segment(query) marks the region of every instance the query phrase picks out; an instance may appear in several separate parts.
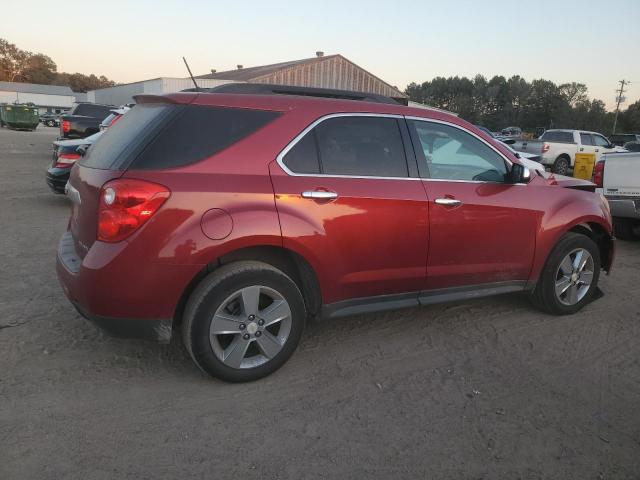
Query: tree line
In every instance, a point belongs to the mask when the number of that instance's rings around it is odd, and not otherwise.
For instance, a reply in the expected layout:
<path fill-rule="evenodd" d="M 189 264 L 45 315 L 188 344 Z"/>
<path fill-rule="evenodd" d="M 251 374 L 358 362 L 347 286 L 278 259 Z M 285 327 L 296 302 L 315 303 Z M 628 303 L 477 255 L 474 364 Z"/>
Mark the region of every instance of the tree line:
<path fill-rule="evenodd" d="M 87 75 L 79 73 L 72 73 L 58 72 L 56 63 L 48 56 L 40 53 L 33 53 L 22 49 L 4 39 L 0 38 L 0 81 L 19 82 L 52 85 L 69 86 L 73 91 L 84 92 L 94 89 L 114 86 L 115 82 L 102 75 L 98 76 L 93 74 Z"/>
<path fill-rule="evenodd" d="M 517 75 L 507 79 L 503 76 L 495 76 L 488 81 L 483 75 L 477 75 L 472 79 L 458 76 L 446 78 L 438 77 L 420 84 L 414 83 L 409 84 L 405 91 L 410 100 L 454 112 L 462 118 L 475 124 L 482 125 L 496 132 L 508 126 L 520 126 L 524 131 L 535 133 L 541 129 L 558 128 L 584 129 L 608 134 L 612 132 L 615 113 L 606 111 L 604 101 L 589 98 L 586 85 L 574 82 L 557 85 L 550 80 L 538 79 L 529 82 Z M 640 132 L 640 100 L 629 106 L 626 110 L 620 112 L 616 129 L 616 133 L 633 133 Z"/>

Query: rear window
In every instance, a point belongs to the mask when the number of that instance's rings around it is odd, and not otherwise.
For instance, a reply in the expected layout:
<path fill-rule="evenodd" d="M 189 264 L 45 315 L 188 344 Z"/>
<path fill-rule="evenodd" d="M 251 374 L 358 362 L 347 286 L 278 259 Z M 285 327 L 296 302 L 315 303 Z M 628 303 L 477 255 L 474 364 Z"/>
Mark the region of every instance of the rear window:
<path fill-rule="evenodd" d="M 574 143 L 573 133 L 571 132 L 550 131 L 546 131 L 539 139 L 549 142 L 566 143 Z"/>
<path fill-rule="evenodd" d="M 131 167 L 139 169 L 153 169 L 172 168 L 191 164 L 217 153 L 237 142 L 259 129 L 279 116 L 279 112 L 245 109 L 197 106 L 180 107 L 180 112 L 163 128 L 161 132 L 144 150 Z M 116 127 L 122 122 L 118 121 Z"/>
<path fill-rule="evenodd" d="M 120 169 L 129 164 L 139 151 L 144 139 L 161 124 L 163 119 L 167 118 L 176 107 L 165 104 L 144 104 L 136 106 L 112 127 L 104 131 L 101 139 L 89 150 L 87 155 L 80 161 L 81 165 L 92 168 L 105 169 Z"/>
<path fill-rule="evenodd" d="M 78 104 L 73 111 L 73 115 L 79 115 L 92 117 L 97 118 L 101 120 L 105 118 L 110 115 L 112 107 L 102 105 L 86 104 Z"/>

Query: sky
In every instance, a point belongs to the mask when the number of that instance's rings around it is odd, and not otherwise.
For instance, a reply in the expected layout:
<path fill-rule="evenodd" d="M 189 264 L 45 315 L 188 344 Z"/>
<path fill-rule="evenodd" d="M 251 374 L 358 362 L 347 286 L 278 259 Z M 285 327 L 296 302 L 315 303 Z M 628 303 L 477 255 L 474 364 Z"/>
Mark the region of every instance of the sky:
<path fill-rule="evenodd" d="M 97 2 L 66 0 L 0 0 L 0 36 L 24 49 L 49 55 L 56 63 L 59 71 L 104 75 L 121 84 L 162 76 L 188 76 L 181 58 L 186 56 L 195 74 L 234 69 L 238 63 L 247 67 L 311 57 L 319 50 L 329 54 L 338 53 L 402 90 L 411 82 L 421 83 L 437 76 L 519 75 L 530 81 L 537 78 L 549 79 L 559 84 L 573 81 L 587 84 L 590 98 L 599 98 L 613 109 L 619 79 L 632 81 L 628 89 L 626 105 L 640 99 L 640 64 L 638 52 L 640 45 L 640 0 L 580 1 L 566 0 L 526 2 L 448 0 L 394 1 L 283 1 L 113 0 Z"/>

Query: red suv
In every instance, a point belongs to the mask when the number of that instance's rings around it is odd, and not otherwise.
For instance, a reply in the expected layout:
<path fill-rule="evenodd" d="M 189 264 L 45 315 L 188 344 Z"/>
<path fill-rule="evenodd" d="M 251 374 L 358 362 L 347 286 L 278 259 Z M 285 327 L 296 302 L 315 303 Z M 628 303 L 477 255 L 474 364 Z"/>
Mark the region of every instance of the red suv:
<path fill-rule="evenodd" d="M 528 292 L 536 305 L 553 314 L 577 313 L 592 297 L 602 268 L 608 273 L 614 254 L 609 206 L 588 182 L 527 169 L 513 153 L 467 122 L 439 111 L 404 106 L 386 97 L 327 90 L 238 84 L 213 90 L 137 98 L 138 104 L 102 137 L 73 169 L 66 190 L 73 203 L 68 229 L 60 241 L 56 267 L 64 291 L 80 313 L 113 334 L 167 341 L 180 323 L 185 345 L 196 364 L 205 372 L 228 381 L 249 381 L 268 375 L 286 362 L 298 344 L 307 318 L 344 316 L 512 292 Z"/>

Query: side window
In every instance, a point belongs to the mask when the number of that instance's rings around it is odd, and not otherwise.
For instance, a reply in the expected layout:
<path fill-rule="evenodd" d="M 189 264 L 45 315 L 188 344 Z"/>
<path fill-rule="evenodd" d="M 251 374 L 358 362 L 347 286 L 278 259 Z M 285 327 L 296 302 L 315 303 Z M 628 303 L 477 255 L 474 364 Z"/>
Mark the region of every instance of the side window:
<path fill-rule="evenodd" d="M 458 128 L 442 124 L 424 121 L 411 121 L 411 126 L 419 160 L 429 173 L 429 177 L 435 179 L 475 181 L 505 182 L 508 174 L 507 166 L 503 157 L 485 143 L 468 133 Z"/>
<path fill-rule="evenodd" d="M 399 126 L 396 118 L 357 116 L 347 116 L 328 119 L 320 123 L 315 129 L 318 146 L 320 166 L 322 174 L 337 175 L 396 177 L 407 177 L 408 173 L 404 147 Z"/>
<path fill-rule="evenodd" d="M 594 142 L 596 146 L 603 147 L 608 147 L 610 143 L 607 139 L 600 135 L 593 135 Z"/>
<path fill-rule="evenodd" d="M 580 133 L 581 144 L 584 145 L 590 146 L 594 145 L 593 140 L 591 135 L 586 133 Z"/>
<path fill-rule="evenodd" d="M 310 131 L 299 141 L 293 147 L 283 158 L 283 162 L 289 170 L 295 173 L 317 174 L 320 173 L 320 169 L 315 135 L 315 131 Z"/>

